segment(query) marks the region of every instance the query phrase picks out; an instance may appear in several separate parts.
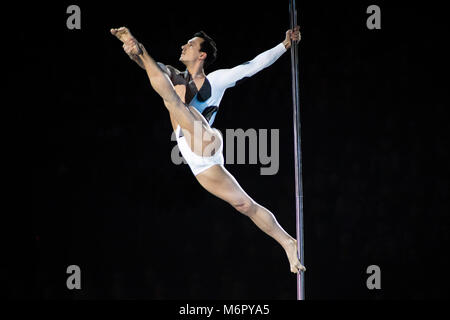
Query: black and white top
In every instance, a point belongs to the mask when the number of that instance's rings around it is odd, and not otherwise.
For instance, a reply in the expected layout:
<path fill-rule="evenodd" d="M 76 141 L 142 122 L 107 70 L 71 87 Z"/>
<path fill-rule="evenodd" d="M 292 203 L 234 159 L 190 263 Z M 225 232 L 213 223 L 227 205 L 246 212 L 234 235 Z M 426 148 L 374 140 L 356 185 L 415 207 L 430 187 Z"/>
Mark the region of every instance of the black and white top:
<path fill-rule="evenodd" d="M 185 100 L 186 104 L 194 107 L 203 115 L 210 125 L 213 123 L 223 96 L 226 89 L 234 86 L 238 83 L 246 78 L 250 77 L 267 67 L 273 64 L 287 50 L 282 42 L 279 45 L 256 56 L 253 60 L 249 61 L 230 69 L 220 69 L 212 72 L 207 75 L 202 86 L 199 91 L 187 70 L 182 72 L 171 66 L 157 63 L 169 76 L 174 86 L 181 84 L 186 85 L 186 91 Z"/>

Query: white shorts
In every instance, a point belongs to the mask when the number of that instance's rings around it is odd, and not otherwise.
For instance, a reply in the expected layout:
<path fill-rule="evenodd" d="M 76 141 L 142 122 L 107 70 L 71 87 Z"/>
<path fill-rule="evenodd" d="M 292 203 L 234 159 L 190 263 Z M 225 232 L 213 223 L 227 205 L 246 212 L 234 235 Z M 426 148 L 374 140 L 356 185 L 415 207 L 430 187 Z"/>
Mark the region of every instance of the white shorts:
<path fill-rule="evenodd" d="M 207 157 L 200 156 L 194 153 L 189 146 L 186 141 L 185 136 L 179 137 L 181 128 L 178 124 L 175 132 L 177 143 L 180 151 L 184 159 L 185 159 L 191 170 L 195 176 L 206 170 L 214 165 L 224 165 L 223 148 L 223 141 L 222 137 L 220 133 L 217 129 L 213 128 L 212 129 L 217 132 L 220 139 L 221 143 L 219 150 L 217 150 L 213 156 Z"/>

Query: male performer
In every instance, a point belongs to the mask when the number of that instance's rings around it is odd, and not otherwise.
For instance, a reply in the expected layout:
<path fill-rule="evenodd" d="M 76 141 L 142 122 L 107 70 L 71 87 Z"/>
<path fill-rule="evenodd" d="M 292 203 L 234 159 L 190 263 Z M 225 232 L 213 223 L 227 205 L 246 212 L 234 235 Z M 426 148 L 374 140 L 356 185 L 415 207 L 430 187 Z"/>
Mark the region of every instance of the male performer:
<path fill-rule="evenodd" d="M 297 253 L 297 241 L 292 237 L 280 226 L 272 213 L 254 201 L 241 187 L 236 180 L 224 167 L 224 160 L 222 152 L 223 144 L 222 136 L 218 130 L 211 127 L 216 115 L 221 100 L 226 89 L 234 86 L 238 81 L 251 76 L 275 62 L 292 45 L 292 41 L 300 41 L 301 37 L 298 26 L 287 31 L 284 41 L 273 48 L 262 53 L 250 61 L 230 69 L 217 70 L 206 75 L 203 69 L 215 60 L 217 51 L 215 42 L 202 31 L 197 33 L 182 48 L 180 60 L 187 68 L 185 72 L 181 72 L 171 66 L 158 63 L 151 57 L 143 45 L 134 38 L 127 28 L 111 29 L 111 33 L 123 42 L 123 47 L 126 53 L 146 71 L 152 87 L 161 96 L 168 111 L 180 151 L 200 184 L 209 192 L 230 204 L 237 210 L 251 219 L 259 228 L 278 242 L 286 252 L 290 265 L 291 272 L 296 273 L 307 270 L 299 261 Z"/>

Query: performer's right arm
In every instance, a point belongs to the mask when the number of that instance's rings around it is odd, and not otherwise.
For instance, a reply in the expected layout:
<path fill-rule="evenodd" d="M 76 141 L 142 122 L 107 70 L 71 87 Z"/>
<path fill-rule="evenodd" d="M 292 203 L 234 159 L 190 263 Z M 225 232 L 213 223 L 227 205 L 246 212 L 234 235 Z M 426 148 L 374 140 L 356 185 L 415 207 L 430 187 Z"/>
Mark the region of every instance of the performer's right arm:
<path fill-rule="evenodd" d="M 130 58 L 131 59 L 137 63 L 141 68 L 145 70 L 145 66 L 142 60 L 139 56 L 131 54 L 128 54 Z M 164 73 L 166 73 L 172 81 L 171 75 L 171 72 L 169 68 L 164 64 L 159 62 L 157 62 L 158 65 Z"/>
<path fill-rule="evenodd" d="M 142 61 L 139 57 L 140 56 L 129 54 L 129 57 L 138 64 L 141 68 L 145 70 L 145 67 Z"/>

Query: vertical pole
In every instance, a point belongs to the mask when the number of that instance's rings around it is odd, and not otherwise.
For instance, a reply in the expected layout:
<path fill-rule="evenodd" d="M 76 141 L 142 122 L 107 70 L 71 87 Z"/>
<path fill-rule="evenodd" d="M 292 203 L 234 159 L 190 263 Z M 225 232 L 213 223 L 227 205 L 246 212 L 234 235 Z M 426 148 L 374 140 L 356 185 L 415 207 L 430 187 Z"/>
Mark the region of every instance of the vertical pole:
<path fill-rule="evenodd" d="M 298 47 L 296 43 L 292 43 L 291 50 L 291 63 L 292 85 L 294 133 L 295 167 L 295 183 L 296 205 L 296 234 L 298 246 L 298 256 L 302 264 L 305 265 L 304 258 L 303 220 L 303 187 L 302 178 L 301 145 L 300 105 L 299 96 L 298 56 Z M 304 279 L 304 272 L 299 272 L 297 275 L 297 300 L 305 300 Z M 292 30 L 297 24 L 297 17 L 296 4 L 295 0 L 290 0 L 290 26 Z"/>

